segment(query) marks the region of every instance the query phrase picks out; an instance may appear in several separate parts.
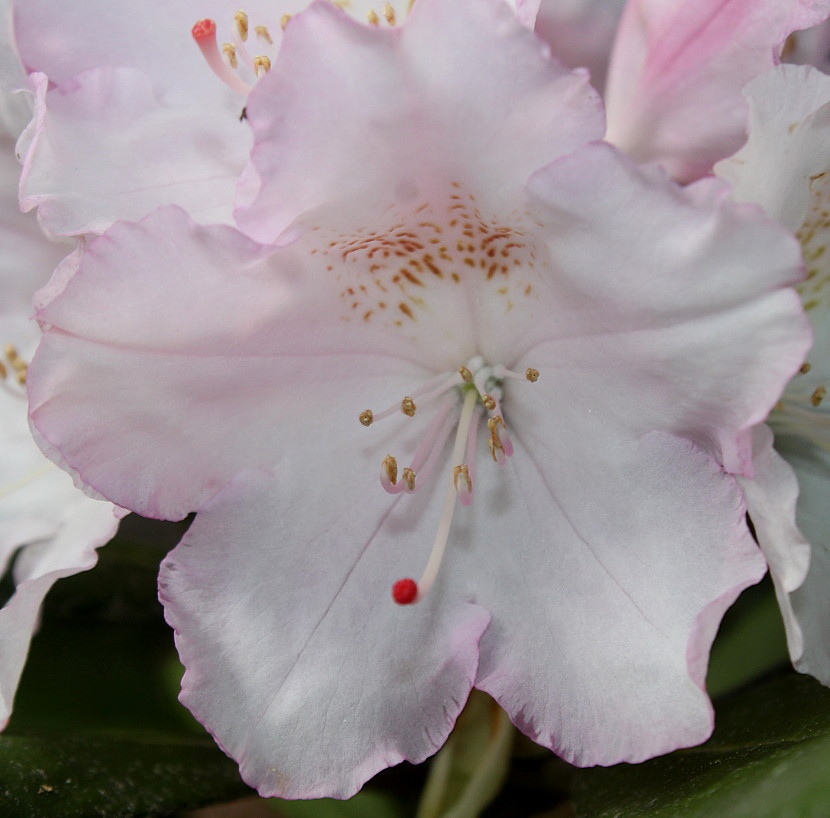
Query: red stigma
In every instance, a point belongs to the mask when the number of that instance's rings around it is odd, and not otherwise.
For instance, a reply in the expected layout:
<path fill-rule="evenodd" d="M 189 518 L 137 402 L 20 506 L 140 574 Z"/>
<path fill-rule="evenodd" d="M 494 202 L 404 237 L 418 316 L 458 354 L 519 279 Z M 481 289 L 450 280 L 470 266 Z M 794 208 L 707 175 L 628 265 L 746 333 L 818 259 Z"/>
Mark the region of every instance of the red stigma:
<path fill-rule="evenodd" d="M 214 36 L 216 32 L 216 23 L 211 19 L 207 18 L 199 21 L 192 27 L 191 33 L 194 39 L 198 41 L 208 37 Z"/>
<path fill-rule="evenodd" d="M 395 602 L 401 605 L 411 604 L 415 601 L 418 591 L 417 583 L 413 579 L 406 578 L 396 581 L 392 588 L 392 596 Z"/>

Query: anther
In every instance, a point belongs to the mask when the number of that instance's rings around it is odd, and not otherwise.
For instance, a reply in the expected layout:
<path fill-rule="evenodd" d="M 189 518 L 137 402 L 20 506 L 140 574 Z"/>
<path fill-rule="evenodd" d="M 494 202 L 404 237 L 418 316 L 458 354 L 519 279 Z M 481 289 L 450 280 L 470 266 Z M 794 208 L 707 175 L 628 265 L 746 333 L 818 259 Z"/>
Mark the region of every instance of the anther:
<path fill-rule="evenodd" d="M 359 419 L 360 423 L 366 427 L 372 426 L 373 418 L 373 413 L 369 408 L 359 415 Z"/>
<path fill-rule="evenodd" d="M 417 409 L 416 405 L 411 397 L 405 396 L 401 403 L 401 411 L 409 417 L 413 417 Z"/>
<path fill-rule="evenodd" d="M 392 487 L 397 486 L 398 469 L 396 459 L 391 455 L 387 455 L 382 462 L 381 473 L 381 482 L 384 488 L 388 488 L 387 483 Z"/>
<path fill-rule="evenodd" d="M 244 42 L 248 39 L 248 17 L 246 13 L 240 10 L 234 14 L 234 21 L 235 21 L 239 37 Z"/>
<path fill-rule="evenodd" d="M 254 58 L 254 67 L 257 78 L 260 78 L 270 71 L 271 67 L 271 61 L 269 57 L 265 55 L 259 55 Z"/>
<path fill-rule="evenodd" d="M 815 407 L 819 407 L 827 394 L 827 389 L 823 386 L 819 386 L 813 393 L 810 400 L 812 405 Z"/>
<path fill-rule="evenodd" d="M 525 374 L 526 378 L 529 382 L 534 383 L 538 381 L 540 372 L 534 368 L 527 368 Z"/>
<path fill-rule="evenodd" d="M 467 383 L 472 382 L 473 378 L 471 371 L 465 366 L 460 366 L 458 372 L 461 376 L 463 381 Z"/>
<path fill-rule="evenodd" d="M 416 475 L 412 468 L 404 467 L 402 474 L 402 482 L 407 483 L 407 488 L 409 492 L 414 492 L 415 488 L 415 483 Z"/>
<path fill-rule="evenodd" d="M 273 41 L 269 32 L 266 26 L 262 25 L 256 25 L 255 28 L 256 35 L 262 40 L 266 42 L 267 44 L 272 45 Z"/>
<path fill-rule="evenodd" d="M 453 482 L 456 489 L 459 493 L 466 488 L 467 493 L 472 493 L 472 482 L 469 473 L 468 467 L 465 463 L 460 465 L 455 466 L 453 470 Z M 464 482 L 464 487 L 459 490 L 459 478 L 463 478 Z"/>
<path fill-rule="evenodd" d="M 292 15 L 286 13 L 281 16 L 280 23 L 281 29 L 284 31 L 287 25 L 290 21 L 292 19 Z"/>
<path fill-rule="evenodd" d="M 7 378 L 8 374 L 8 372 L 5 366 L 1 361 L 0 363 L 0 378 L 5 379 Z"/>
<path fill-rule="evenodd" d="M 225 43 L 222 47 L 222 52 L 231 68 L 235 69 L 238 68 L 238 61 L 235 47 L 230 43 Z"/>
<path fill-rule="evenodd" d="M 488 445 L 492 458 L 496 462 L 502 462 L 506 455 L 502 441 L 499 432 L 499 427 L 506 429 L 502 416 L 495 416 L 488 419 L 487 423 L 490 434 Z"/>
<path fill-rule="evenodd" d="M 390 26 L 394 26 L 396 20 L 394 8 L 391 4 L 387 2 L 384 6 L 383 10 L 384 16 L 386 20 Z"/>
<path fill-rule="evenodd" d="M 371 9 L 367 15 L 367 20 L 370 25 L 374 26 L 378 26 L 380 21 L 378 16 L 374 9 Z"/>
<path fill-rule="evenodd" d="M 27 379 L 27 370 L 23 369 L 16 372 L 16 377 L 17 383 L 21 386 L 25 386 Z"/>
<path fill-rule="evenodd" d="M 494 398 L 488 394 L 482 394 L 481 397 L 482 403 L 485 408 L 488 412 L 493 411 L 496 407 L 496 402 Z"/>
<path fill-rule="evenodd" d="M 807 374 L 811 369 L 811 364 L 808 362 L 804 362 L 800 368 L 799 370 L 800 374 Z"/>

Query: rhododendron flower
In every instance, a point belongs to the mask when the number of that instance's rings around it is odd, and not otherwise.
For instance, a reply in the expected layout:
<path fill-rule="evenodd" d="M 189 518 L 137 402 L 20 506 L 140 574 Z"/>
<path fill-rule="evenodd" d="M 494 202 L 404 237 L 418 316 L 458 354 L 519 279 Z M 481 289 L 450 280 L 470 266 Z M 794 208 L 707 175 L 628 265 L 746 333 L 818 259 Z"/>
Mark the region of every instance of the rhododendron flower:
<path fill-rule="evenodd" d="M 0 504 L 0 572 L 11 571 L 16 590 L 0 610 L 0 729 L 6 725 L 43 599 L 56 580 L 91 568 L 96 562 L 95 549 L 113 537 L 117 523 L 111 504 L 88 498 L 74 487 L 70 478 L 45 459 L 32 438 L 27 421 L 26 366 L 39 340 L 40 330 L 30 318 L 32 296 L 71 247 L 50 243 L 39 229 L 33 217 L 22 216 L 17 205 L 18 164 L 14 157 L 12 132 L 0 135 L 0 294 Z M 18 102 L 0 100 L 4 124 L 12 130 L 17 126 Z"/>
<path fill-rule="evenodd" d="M 828 254 L 830 183 L 830 148 L 826 136 L 830 117 L 830 77 L 808 67 L 782 66 L 752 82 L 745 90 L 751 113 L 749 141 L 735 156 L 717 165 L 717 173 L 733 183 L 738 200 L 756 202 L 800 237 L 808 269 L 808 279 L 799 287 L 815 333 L 814 347 L 800 373 L 791 382 L 768 422 L 775 435 L 775 452 L 770 428 L 761 427 L 755 431 L 756 462 L 754 480 L 744 480 L 750 511 L 760 543 L 767 555 L 785 619 L 791 655 L 796 667 L 830 684 L 830 647 L 826 628 L 830 617 L 830 552 L 830 531 L 826 510 L 830 481 L 830 423 L 827 398 L 830 385 L 830 300 L 830 258 Z M 796 470 L 798 486 L 791 470 L 781 456 Z M 813 544 L 810 551 L 801 533 Z"/>
<path fill-rule="evenodd" d="M 473 685 L 491 694 L 525 733 L 578 765 L 632 761 L 704 740 L 713 726 L 704 680 L 708 649 L 725 607 L 766 569 L 745 524 L 743 497 L 731 472 L 749 469 L 742 432 L 763 419 L 802 360 L 810 338 L 792 282 L 800 278 L 799 244 L 754 207 L 733 204 L 723 184 L 709 180 L 682 191 L 656 169 L 641 170 L 605 143 L 600 105 L 583 72 L 569 72 L 496 0 L 418 0 L 403 26 L 364 27 L 327 3 L 317 3 L 291 19 L 274 65 L 248 96 L 247 114 L 255 139 L 249 176 L 258 180 L 251 203 L 237 215 L 254 240 L 227 226 L 199 226 L 178 208 L 164 207 L 137 223 L 117 223 L 38 297 L 46 334 L 30 371 L 31 417 L 47 450 L 95 491 L 149 516 L 177 518 L 198 509 L 196 522 L 162 567 L 161 594 L 186 669 L 182 698 L 263 795 L 350 796 L 377 770 L 405 759 L 421 761 L 443 744 Z"/>
<path fill-rule="evenodd" d="M 746 139 L 746 104 L 740 93 L 746 83 L 777 63 L 784 43 L 792 32 L 819 24 L 830 15 L 829 0 L 629 0 L 622 17 L 609 69 L 606 97 L 609 139 L 639 161 L 660 161 L 676 178 L 686 182 L 711 172 L 713 163 L 734 153 Z"/>

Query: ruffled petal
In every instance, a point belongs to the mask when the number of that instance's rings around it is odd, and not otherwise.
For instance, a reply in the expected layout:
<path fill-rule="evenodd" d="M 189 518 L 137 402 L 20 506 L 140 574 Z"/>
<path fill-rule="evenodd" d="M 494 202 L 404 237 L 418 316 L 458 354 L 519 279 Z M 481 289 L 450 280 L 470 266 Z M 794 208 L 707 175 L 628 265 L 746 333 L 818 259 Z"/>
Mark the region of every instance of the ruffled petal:
<path fill-rule="evenodd" d="M 757 209 L 731 204 L 725 188 L 705 181 L 682 191 L 654 169 L 641 170 L 609 146 L 601 144 L 586 147 L 538 172 L 529 183 L 538 218 L 545 223 L 550 267 L 558 273 L 546 283 L 545 298 L 557 311 L 557 321 L 535 322 L 523 335 L 528 366 L 537 355 L 555 363 L 552 374 L 564 394 L 579 395 L 583 406 L 606 412 L 620 428 L 637 435 L 655 429 L 690 438 L 734 472 L 748 471 L 750 454 L 736 449 L 737 433 L 763 420 L 802 361 L 811 340 L 795 291 L 784 288 L 801 277 L 798 245 L 786 231 L 762 217 Z"/>
<path fill-rule="evenodd" d="M 820 0 L 635 0 L 627 5 L 614 48 L 607 87 L 608 138 L 640 162 L 655 161 L 663 163 L 678 180 L 689 181 L 709 173 L 715 162 L 735 152 L 746 138 L 746 105 L 740 91 L 750 79 L 773 67 L 780 46 L 792 31 L 815 25 L 830 15 L 830 2 Z"/>
<path fill-rule="evenodd" d="M 759 544 L 768 563 L 785 624 L 790 655 L 794 662 L 800 659 L 805 649 L 802 630 L 793 610 L 791 594 L 803 584 L 811 561 L 810 546 L 796 524 L 796 504 L 799 492 L 798 482 L 792 468 L 773 448 L 773 434 L 767 425 L 758 425 L 753 431 L 753 478 L 738 478 L 746 498 L 748 512 L 754 527 Z"/>
<path fill-rule="evenodd" d="M 583 73 L 571 73 L 547 58 L 545 49 L 502 2 L 459 0 L 450 7 L 434 0 L 418 0 L 404 25 L 395 31 L 366 28 L 326 3 L 317 3 L 290 23 L 276 65 L 249 97 L 248 116 L 256 138 L 251 160 L 262 185 L 252 205 L 237 215 L 245 230 L 263 242 L 273 240 L 301 213 L 345 199 L 358 220 L 394 204 L 408 204 L 453 180 L 503 210 L 521 204 L 521 184 L 535 169 L 603 133 L 601 105 Z"/>
<path fill-rule="evenodd" d="M 477 491 L 488 506 L 487 513 L 459 520 L 446 570 L 456 585 L 473 588 L 471 599 L 491 612 L 492 621 L 481 642 L 481 666 L 476 686 L 493 695 L 520 729 L 570 762 L 581 766 L 633 762 L 706 740 L 712 729 L 712 711 L 704 689 L 708 651 L 722 614 L 743 588 L 761 578 L 766 566 L 745 525 L 743 504 L 736 484 L 689 442 L 653 432 L 638 441 L 610 435 L 601 416 L 571 410 L 566 416 L 556 410 L 556 387 L 541 379 L 512 415 L 516 450 L 505 477 L 482 464 Z"/>
<path fill-rule="evenodd" d="M 744 91 L 750 112 L 748 141 L 738 152 L 715 165 L 715 173 L 732 184 L 735 200 L 760 204 L 770 216 L 780 221 L 794 232 L 799 230 L 808 218 L 810 208 L 816 204 L 812 199 L 811 190 L 830 169 L 830 146 L 827 139 L 827 130 L 830 123 L 830 77 L 813 68 L 805 66 L 781 65 L 757 78 L 747 85 Z"/>
<path fill-rule="evenodd" d="M 828 527 L 827 500 L 830 489 L 830 428 L 826 424 L 821 440 L 807 440 L 782 433 L 776 435 L 776 448 L 795 470 L 800 488 L 797 509 L 798 526 L 811 543 L 810 565 L 806 580 L 788 596 L 793 615 L 803 637 L 803 650 L 794 659 L 795 668 L 811 675 L 830 686 L 830 635 L 826 624 L 830 619 L 830 531 Z"/>
<path fill-rule="evenodd" d="M 391 335 L 362 320 L 356 324 L 330 318 L 348 308 L 351 298 L 288 248 L 277 250 L 260 246 L 228 227 L 198 227 L 179 209 L 158 210 L 139 224 L 118 224 L 88 248 L 79 272 L 67 282 L 65 270 L 40 299 L 39 319 L 50 327 L 30 368 L 28 384 L 31 415 L 43 447 L 83 485 L 147 516 L 177 519 L 196 509 L 241 469 L 272 466 L 284 458 L 337 447 L 329 438 L 359 428 L 357 417 L 365 407 L 387 402 L 389 391 L 400 398 L 431 372 L 414 358 L 410 339 L 400 332 Z"/>
<path fill-rule="evenodd" d="M 204 222 L 230 222 L 237 180 L 246 160 L 251 143 L 249 128 L 238 120 L 243 103 L 213 77 L 207 102 L 197 98 L 188 105 L 156 95 L 147 75 L 134 69 L 105 67 L 90 70 L 59 86 L 51 88 L 42 74 L 38 83 L 34 117 L 17 149 L 25 159 L 20 188 L 20 201 L 24 211 L 37 208 L 40 221 L 54 235 L 104 231 L 116 219 L 137 219 L 158 206 L 175 202 Z"/>
<path fill-rule="evenodd" d="M 297 462 L 269 476 L 259 472 L 238 477 L 200 513 L 184 540 L 163 563 L 159 591 L 185 667 L 182 700 L 240 765 L 243 778 L 263 795 L 293 798 L 350 797 L 378 770 L 406 759 L 418 763 L 434 753 L 446 739 L 472 687 L 478 664 L 478 641 L 490 618 L 483 608 L 437 594 L 415 608 L 397 606 L 390 597 L 390 583 L 418 564 L 417 549 L 431 514 L 420 497 L 406 497 L 415 507 L 392 503 L 371 475 L 350 472 L 342 463 L 332 463 L 333 487 L 319 478 L 317 464 Z"/>

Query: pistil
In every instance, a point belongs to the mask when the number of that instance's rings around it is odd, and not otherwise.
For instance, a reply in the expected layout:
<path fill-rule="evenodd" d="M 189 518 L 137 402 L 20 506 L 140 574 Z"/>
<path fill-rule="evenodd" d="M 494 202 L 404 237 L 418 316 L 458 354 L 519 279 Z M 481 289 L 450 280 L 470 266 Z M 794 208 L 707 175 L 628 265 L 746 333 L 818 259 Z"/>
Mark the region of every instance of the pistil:
<path fill-rule="evenodd" d="M 460 461 L 465 449 L 469 430 L 477 400 L 476 392 L 468 391 L 464 399 L 453 449 L 451 462 L 459 464 L 453 468 L 453 475 L 446 490 L 438 528 L 429 559 L 421 578 L 417 583 L 413 579 L 405 578 L 395 583 L 392 590 L 393 598 L 398 604 L 412 604 L 421 601 L 430 590 L 438 574 L 445 551 L 460 490 L 457 486 L 458 482 L 463 482 L 463 489 L 472 492 L 472 485 L 469 481 L 468 466 Z"/>

